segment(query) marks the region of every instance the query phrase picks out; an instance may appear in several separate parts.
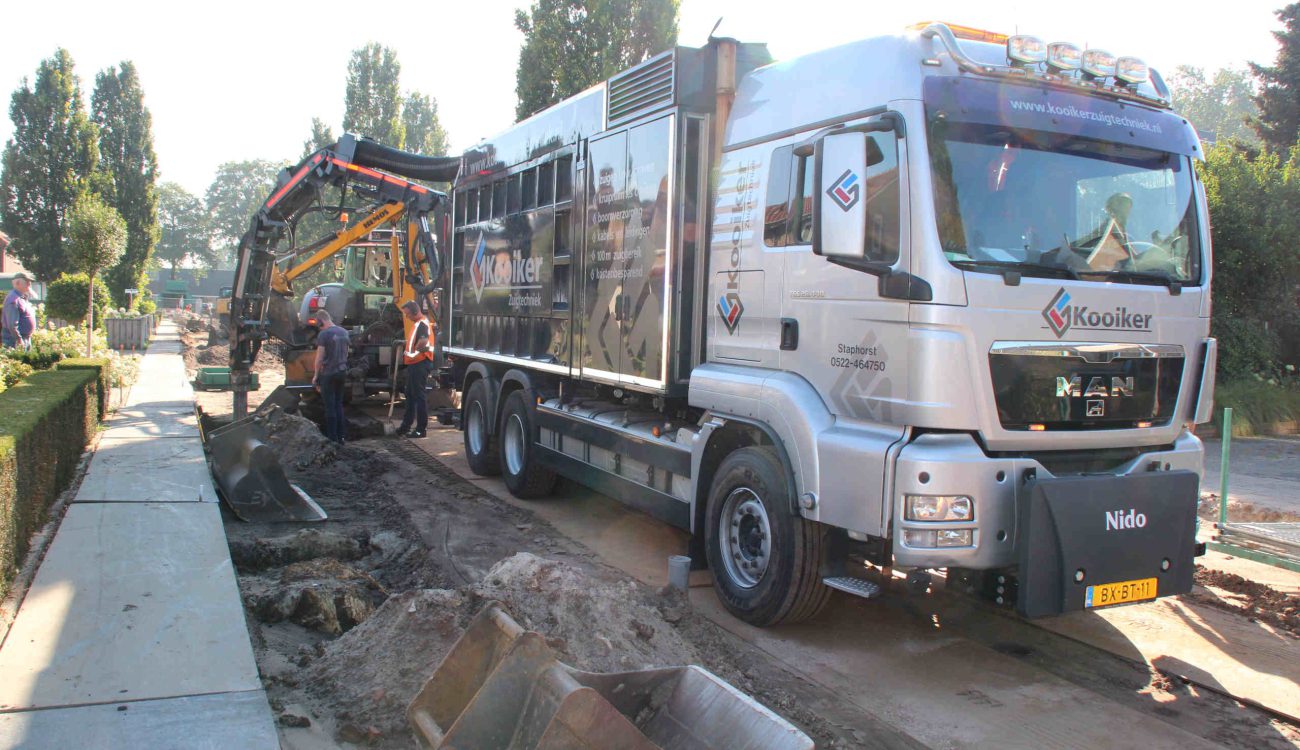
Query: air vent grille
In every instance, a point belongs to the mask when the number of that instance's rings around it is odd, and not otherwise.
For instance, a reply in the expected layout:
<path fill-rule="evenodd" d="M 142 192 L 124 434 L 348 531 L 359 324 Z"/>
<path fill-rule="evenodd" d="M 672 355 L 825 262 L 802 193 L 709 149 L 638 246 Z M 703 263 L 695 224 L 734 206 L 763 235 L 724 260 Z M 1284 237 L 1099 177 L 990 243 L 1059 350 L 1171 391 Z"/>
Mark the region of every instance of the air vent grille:
<path fill-rule="evenodd" d="M 613 126 L 670 106 L 674 100 L 675 55 L 670 51 L 657 56 L 634 68 L 611 79 L 608 86 L 608 125 Z"/>

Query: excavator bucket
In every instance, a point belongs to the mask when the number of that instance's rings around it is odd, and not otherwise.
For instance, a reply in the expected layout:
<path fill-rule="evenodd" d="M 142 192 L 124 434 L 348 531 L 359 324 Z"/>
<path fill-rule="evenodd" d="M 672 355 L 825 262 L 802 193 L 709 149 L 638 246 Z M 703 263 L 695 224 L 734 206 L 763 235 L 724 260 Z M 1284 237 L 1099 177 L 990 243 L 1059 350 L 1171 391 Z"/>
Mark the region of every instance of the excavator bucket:
<path fill-rule="evenodd" d="M 265 415 L 258 413 L 223 426 L 214 427 L 211 419 L 199 409 L 200 430 L 213 476 L 229 508 L 242 520 L 252 522 L 310 522 L 326 520 L 327 515 L 314 500 L 298 487 L 289 483 L 273 448 L 266 444 Z"/>
<path fill-rule="evenodd" d="M 581 671 L 559 662 L 540 634 L 524 631 L 495 601 L 480 611 L 409 706 L 406 715 L 421 741 L 432 750 L 593 750 L 600 748 L 638 750 L 812 750 L 813 742 L 794 726 L 707 671 L 693 666 L 603 674 Z"/>

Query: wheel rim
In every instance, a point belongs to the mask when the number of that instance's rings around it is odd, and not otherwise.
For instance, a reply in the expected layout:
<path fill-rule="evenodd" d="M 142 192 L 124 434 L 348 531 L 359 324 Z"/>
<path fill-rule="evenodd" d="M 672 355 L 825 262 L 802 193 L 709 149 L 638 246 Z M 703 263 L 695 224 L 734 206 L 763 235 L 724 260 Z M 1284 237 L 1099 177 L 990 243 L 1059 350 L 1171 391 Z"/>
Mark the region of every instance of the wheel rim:
<path fill-rule="evenodd" d="M 511 414 L 507 421 L 504 438 L 504 450 L 508 469 L 512 476 L 518 476 L 523 472 L 525 461 L 525 432 L 522 420 L 519 414 Z"/>
<path fill-rule="evenodd" d="M 757 586 L 764 576 L 770 560 L 772 535 L 770 521 L 759 496 L 751 488 L 741 487 L 732 491 L 726 499 L 722 511 L 719 530 L 721 554 L 728 576 L 740 587 L 748 589 Z"/>
<path fill-rule="evenodd" d="M 482 455 L 485 444 L 485 418 L 481 403 L 475 400 L 470 404 L 467 431 L 467 435 L 471 452 L 475 455 Z"/>

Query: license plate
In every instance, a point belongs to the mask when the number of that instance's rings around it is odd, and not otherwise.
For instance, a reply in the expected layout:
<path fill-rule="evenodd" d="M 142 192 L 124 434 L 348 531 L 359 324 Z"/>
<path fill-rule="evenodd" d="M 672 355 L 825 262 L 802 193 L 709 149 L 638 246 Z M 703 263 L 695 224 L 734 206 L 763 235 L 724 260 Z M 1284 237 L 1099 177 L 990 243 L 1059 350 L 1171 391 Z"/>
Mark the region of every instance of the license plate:
<path fill-rule="evenodd" d="M 1087 587 L 1084 604 L 1085 608 L 1092 608 L 1153 599 L 1157 598 L 1157 578 L 1148 578 L 1091 586 Z"/>

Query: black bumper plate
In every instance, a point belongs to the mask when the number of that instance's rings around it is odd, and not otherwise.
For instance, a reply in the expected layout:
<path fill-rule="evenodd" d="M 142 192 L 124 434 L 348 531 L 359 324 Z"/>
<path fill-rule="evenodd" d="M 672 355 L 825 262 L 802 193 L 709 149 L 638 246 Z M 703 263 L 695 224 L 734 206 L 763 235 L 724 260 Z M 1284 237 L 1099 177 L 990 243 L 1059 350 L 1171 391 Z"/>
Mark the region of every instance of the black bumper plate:
<path fill-rule="evenodd" d="M 1018 610 L 1027 617 L 1047 616 L 1084 609 L 1088 586 L 1156 578 L 1158 596 L 1190 592 L 1193 583 L 1196 511 L 1199 498 L 1199 477 L 1188 470 L 1118 476 L 1085 476 L 1036 480 L 1029 489 L 1027 501 L 1020 503 L 1018 525 L 1020 540 Z M 1076 581 L 1076 571 L 1084 571 L 1082 582 Z M 1161 570 L 1166 559 L 1170 569 Z"/>

